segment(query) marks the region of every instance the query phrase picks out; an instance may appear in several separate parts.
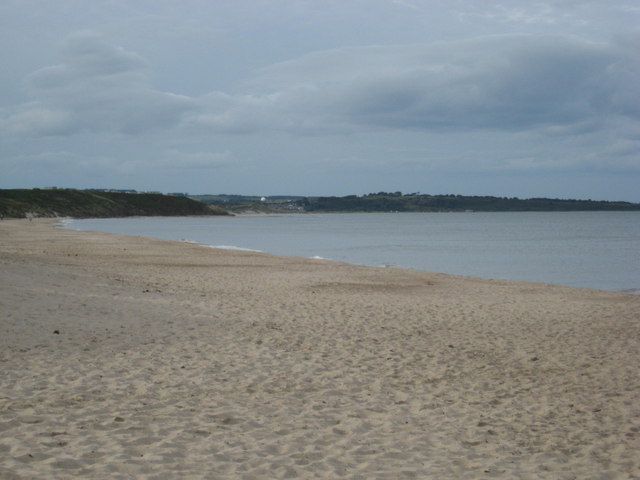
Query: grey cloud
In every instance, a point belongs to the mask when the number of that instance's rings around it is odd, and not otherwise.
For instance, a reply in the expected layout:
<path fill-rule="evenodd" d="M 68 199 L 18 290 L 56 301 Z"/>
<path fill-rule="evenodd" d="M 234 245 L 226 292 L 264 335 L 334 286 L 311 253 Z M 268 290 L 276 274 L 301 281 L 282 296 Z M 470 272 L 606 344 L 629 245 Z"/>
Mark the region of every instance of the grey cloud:
<path fill-rule="evenodd" d="M 247 134 L 257 131 L 268 130 L 277 124 L 275 120 L 278 114 L 274 98 L 269 95 L 231 95 L 220 92 L 214 92 L 200 99 L 200 110 L 184 121 L 188 128 L 200 128 L 206 131 L 211 130 L 218 133 L 241 134 Z"/>
<path fill-rule="evenodd" d="M 242 87 L 251 95 L 232 95 L 225 98 L 225 106 L 213 115 L 212 129 L 223 129 L 232 125 L 238 131 L 251 131 L 262 128 L 300 131 L 300 127 L 326 129 L 335 124 L 348 130 L 377 127 L 425 130 L 454 129 L 495 129 L 507 131 L 557 127 L 582 132 L 586 124 L 595 125 L 613 115 L 636 116 L 639 110 L 632 99 L 637 91 L 632 75 L 619 75 L 618 71 L 627 69 L 637 60 L 631 52 L 612 45 L 597 44 L 566 36 L 532 36 L 506 35 L 426 45 L 357 47 L 315 53 L 261 70 Z"/>
<path fill-rule="evenodd" d="M 98 171 L 105 170 L 109 168 L 113 168 L 113 159 L 109 157 L 80 155 L 76 153 L 68 151 L 47 151 L 36 154 L 19 155 L 12 159 L 13 166 L 24 168 L 28 166 L 31 168 L 43 168 L 56 167 L 62 170 L 79 169 Z"/>
<path fill-rule="evenodd" d="M 17 108 L 2 122 L 7 132 L 17 135 L 67 135 L 85 131 L 100 131 L 124 133 L 137 133 L 178 124 L 184 113 L 194 107 L 193 101 L 186 97 L 155 90 L 150 86 L 145 61 L 137 55 L 107 44 L 97 34 L 84 33 L 73 36 L 63 43 L 60 53 L 65 63 L 37 70 L 26 79 L 26 90 L 36 100 Z"/>
<path fill-rule="evenodd" d="M 106 44 L 98 34 L 90 32 L 82 32 L 72 36 L 63 42 L 60 48 L 63 64 L 44 68 L 30 75 L 27 82 L 27 87 L 29 91 L 36 94 L 56 89 L 66 89 L 72 84 L 84 79 L 95 81 L 112 82 L 117 81 L 118 76 L 125 76 L 129 78 L 137 78 L 142 76 L 146 67 L 145 61 L 134 53 Z"/>
<path fill-rule="evenodd" d="M 154 166 L 160 166 L 182 170 L 185 169 L 202 170 L 215 169 L 230 165 L 234 155 L 228 150 L 221 152 L 200 151 L 192 152 L 187 152 L 176 150 L 170 150 L 158 161 L 154 161 Z"/>
<path fill-rule="evenodd" d="M 552 136 L 590 134 L 621 118 L 633 123 L 640 118 L 640 102 L 636 85 L 639 61 L 629 39 L 613 44 L 594 43 L 567 36 L 504 35 L 430 44 L 353 47 L 318 52 L 264 68 L 240 85 L 237 92 L 214 92 L 196 99 L 155 90 L 150 84 L 148 65 L 140 56 L 105 43 L 99 35 L 84 32 L 69 38 L 61 47 L 62 64 L 37 70 L 27 80 L 27 90 L 34 101 L 14 109 L 0 121 L 4 131 L 12 135 L 67 135 L 83 131 L 98 132 L 139 133 L 162 128 L 178 127 L 187 134 L 250 134 L 258 132 L 288 132 L 301 135 L 316 135 L 403 129 L 428 132 L 481 130 L 512 131 L 534 131 Z"/>
<path fill-rule="evenodd" d="M 249 134 L 261 132 L 286 132 L 307 135 L 346 133 L 354 131 L 354 126 L 343 118 L 340 112 L 335 111 L 319 89 L 312 87 L 291 88 L 281 92 L 257 94 L 241 94 L 231 95 L 217 92 L 200 99 L 200 109 L 194 114 L 188 116 L 183 123 L 184 128 L 194 131 L 211 132 L 229 134 Z"/>
<path fill-rule="evenodd" d="M 7 114 L 6 119 L 0 119 L 1 135 L 5 135 L 11 137 L 18 137 L 34 135 L 63 135 L 67 133 L 73 124 L 70 114 L 65 110 L 47 108 L 37 103 L 32 103 L 24 106 L 16 112 Z"/>

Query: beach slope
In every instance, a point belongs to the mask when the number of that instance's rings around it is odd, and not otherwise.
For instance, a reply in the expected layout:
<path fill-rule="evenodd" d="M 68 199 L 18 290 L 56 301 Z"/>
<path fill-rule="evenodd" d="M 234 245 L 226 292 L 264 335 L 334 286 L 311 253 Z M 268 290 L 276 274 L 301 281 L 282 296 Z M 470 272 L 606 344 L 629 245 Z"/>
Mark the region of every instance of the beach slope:
<path fill-rule="evenodd" d="M 207 248 L 198 245 L 138 237 L 59 229 L 50 221 L 0 221 L 0 479 L 287 479 L 519 478 L 528 479 L 640 479 L 640 296 L 539 284 L 474 279 L 401 269 L 362 267 L 340 263 Z"/>

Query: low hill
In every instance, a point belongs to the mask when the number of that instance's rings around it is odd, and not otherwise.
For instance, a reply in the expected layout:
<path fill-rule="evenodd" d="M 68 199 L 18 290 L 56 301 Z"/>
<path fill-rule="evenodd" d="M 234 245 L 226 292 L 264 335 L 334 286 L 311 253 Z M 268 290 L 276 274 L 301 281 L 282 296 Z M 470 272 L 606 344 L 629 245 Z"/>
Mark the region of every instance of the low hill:
<path fill-rule="evenodd" d="M 156 193 L 128 193 L 104 191 L 65 189 L 0 189 L 0 215 L 4 217 L 24 218 L 28 216 L 39 217 L 62 217 L 89 218 L 139 216 L 179 216 L 202 215 L 228 215 L 227 211 L 219 207 L 211 206 L 183 196 L 175 196 Z"/>
<path fill-rule="evenodd" d="M 351 195 L 340 197 L 311 197 L 289 196 L 265 197 L 234 195 L 205 195 L 192 197 L 211 205 L 215 205 L 239 213 L 245 211 L 271 213 L 294 212 L 324 213 L 329 212 L 456 212 L 473 211 L 477 212 L 578 211 L 640 211 L 640 204 L 621 201 L 603 201 L 548 198 L 533 198 L 525 199 L 489 196 L 435 195 L 414 193 L 406 194 L 399 192 L 379 192 L 365 195 Z"/>
<path fill-rule="evenodd" d="M 448 212 L 465 211 L 488 212 L 504 212 L 513 211 L 517 212 L 536 211 L 636 211 L 640 210 L 640 204 L 617 201 L 604 201 L 538 198 L 525 199 L 485 196 L 439 195 L 414 194 L 403 195 L 399 192 L 395 193 L 382 192 L 361 196 L 354 195 L 343 197 L 310 197 L 299 203 L 306 212 L 387 212 L 391 211 L 404 212 Z"/>

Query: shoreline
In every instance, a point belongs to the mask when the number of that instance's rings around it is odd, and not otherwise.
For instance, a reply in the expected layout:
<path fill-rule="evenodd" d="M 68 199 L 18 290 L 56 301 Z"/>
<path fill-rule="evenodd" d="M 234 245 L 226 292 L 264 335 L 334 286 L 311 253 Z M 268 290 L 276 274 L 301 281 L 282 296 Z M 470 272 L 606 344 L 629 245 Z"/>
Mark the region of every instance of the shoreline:
<path fill-rule="evenodd" d="M 640 475 L 640 404 L 640 299 L 637 295 L 533 283 L 480 279 L 396 268 L 367 267 L 336 262 L 212 248 L 176 241 L 65 229 L 53 225 L 56 219 L 0 221 L 0 302 L 5 333 L 0 341 L 0 477 L 5 478 L 346 478 L 603 478 L 622 479 Z"/>
<path fill-rule="evenodd" d="M 426 241 L 421 252 L 416 253 L 411 258 L 399 251 L 396 244 L 394 250 L 385 249 L 387 239 L 374 238 L 367 246 L 369 254 L 351 249 L 327 249 L 324 242 L 304 237 L 294 230 L 288 235 L 277 240 L 271 235 L 265 236 L 266 242 L 260 239 L 261 233 L 251 228 L 252 222 L 246 225 L 239 236 L 237 224 L 229 225 L 228 235 L 209 235 L 199 223 L 194 224 L 187 222 L 169 223 L 183 238 L 173 235 L 163 223 L 172 219 L 147 217 L 142 219 L 147 228 L 137 228 L 126 222 L 90 223 L 80 227 L 98 231 L 102 228 L 116 232 L 120 231 L 135 235 L 149 235 L 172 240 L 186 240 L 214 248 L 231 248 L 261 252 L 269 254 L 307 258 L 323 258 L 362 266 L 404 268 L 435 273 L 444 273 L 475 278 L 543 283 L 640 295 L 633 259 L 637 249 L 632 247 L 631 240 L 625 237 L 627 252 L 625 259 L 610 253 L 615 244 L 612 239 L 603 235 L 599 244 L 593 242 L 569 254 L 565 253 L 572 247 L 568 239 L 554 239 L 548 251 L 543 251 L 526 237 L 505 245 L 504 251 L 496 252 L 493 239 L 489 244 L 487 238 L 480 238 L 478 242 L 457 248 L 465 248 L 463 253 L 454 256 L 440 245 L 436 236 L 436 250 L 432 252 Z M 253 218 L 272 217 L 275 230 L 289 228 L 287 217 L 296 217 L 300 214 L 279 214 L 275 215 L 258 215 Z M 399 242 L 408 251 L 417 245 L 416 239 L 409 242 Z M 327 220 L 302 222 L 312 229 Z M 483 260 L 485 252 L 483 246 L 488 249 L 491 262 Z M 227 231 L 225 224 L 215 223 L 223 231 Z M 475 236 L 478 229 L 470 229 L 469 235 Z M 532 256 L 521 255 L 526 251 L 534 252 Z M 599 232 L 610 230 L 601 225 Z M 297 236 L 303 239 L 296 242 L 292 241 Z M 297 230 L 304 230 L 297 221 Z M 523 241 L 529 247 L 521 247 Z M 631 234 L 625 231 L 619 235 Z M 603 258 L 610 258 L 605 264 Z M 520 265 L 517 269 L 510 265 Z M 497 234 L 500 239 L 503 232 Z M 570 258 L 565 262 L 565 255 Z"/>

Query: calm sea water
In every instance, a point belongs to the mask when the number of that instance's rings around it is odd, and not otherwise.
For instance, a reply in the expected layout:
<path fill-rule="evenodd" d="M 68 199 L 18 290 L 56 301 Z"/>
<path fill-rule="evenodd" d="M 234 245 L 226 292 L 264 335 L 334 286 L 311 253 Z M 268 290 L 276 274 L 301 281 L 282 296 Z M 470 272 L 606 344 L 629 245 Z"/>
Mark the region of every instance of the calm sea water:
<path fill-rule="evenodd" d="M 640 212 L 532 212 L 528 213 L 411 213 L 389 214 L 328 214 L 219 217 L 141 218 L 74 220 L 65 224 L 70 228 L 156 237 L 167 239 L 192 241 L 216 247 L 248 249 L 289 256 L 318 257 L 371 266 L 397 266 L 477 277 L 544 282 L 581 287 L 640 293 Z"/>

